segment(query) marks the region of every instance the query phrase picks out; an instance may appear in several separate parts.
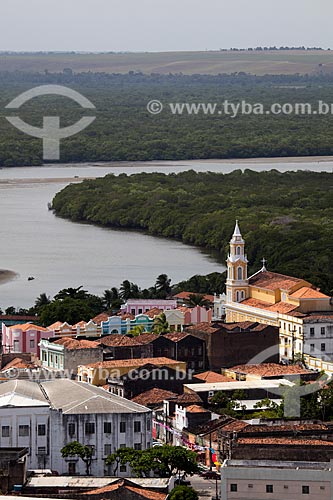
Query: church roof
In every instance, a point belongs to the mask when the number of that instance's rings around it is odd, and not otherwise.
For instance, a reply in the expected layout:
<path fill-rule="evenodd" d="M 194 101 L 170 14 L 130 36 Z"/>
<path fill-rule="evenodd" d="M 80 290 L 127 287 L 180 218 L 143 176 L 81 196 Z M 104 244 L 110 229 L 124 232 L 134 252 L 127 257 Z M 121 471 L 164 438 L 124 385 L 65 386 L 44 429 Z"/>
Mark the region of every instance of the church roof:
<path fill-rule="evenodd" d="M 278 289 L 287 290 L 285 291 L 291 290 L 294 286 L 304 282 L 304 280 L 297 278 L 277 273 L 271 272 L 263 269 L 249 278 L 249 285 L 274 291 Z"/>
<path fill-rule="evenodd" d="M 317 290 L 309 287 L 303 287 L 291 294 L 291 297 L 296 298 L 310 299 L 325 298 L 329 298 L 328 296 Z"/>
<path fill-rule="evenodd" d="M 268 302 L 261 301 L 257 299 L 251 298 L 242 301 L 241 304 L 269 311 L 282 313 L 283 314 L 287 314 L 293 311 L 299 307 L 298 305 L 292 304 L 285 302 L 278 302 L 274 304 L 272 304 Z"/>

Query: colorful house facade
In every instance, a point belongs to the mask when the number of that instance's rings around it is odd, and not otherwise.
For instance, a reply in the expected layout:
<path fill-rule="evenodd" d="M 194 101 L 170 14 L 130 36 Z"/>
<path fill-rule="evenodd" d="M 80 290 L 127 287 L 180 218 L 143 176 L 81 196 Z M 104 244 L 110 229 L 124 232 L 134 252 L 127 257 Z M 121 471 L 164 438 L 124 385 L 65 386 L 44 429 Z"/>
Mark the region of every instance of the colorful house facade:
<path fill-rule="evenodd" d="M 50 338 L 53 334 L 50 330 L 30 323 L 26 323 L 24 324 L 19 324 L 8 327 L 4 325 L 2 327 L 2 348 L 4 353 L 32 353 L 39 357 L 40 357 L 40 349 L 39 344 L 41 340 Z"/>

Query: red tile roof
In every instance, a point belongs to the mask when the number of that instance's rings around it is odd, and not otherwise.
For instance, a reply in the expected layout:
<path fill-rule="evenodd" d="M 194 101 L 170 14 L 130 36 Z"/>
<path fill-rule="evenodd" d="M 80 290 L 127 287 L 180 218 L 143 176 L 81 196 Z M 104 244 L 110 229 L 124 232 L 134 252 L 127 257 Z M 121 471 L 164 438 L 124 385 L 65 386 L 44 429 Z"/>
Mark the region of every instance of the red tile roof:
<path fill-rule="evenodd" d="M 168 358 L 164 357 L 157 357 L 155 358 L 137 358 L 121 360 L 117 360 L 103 361 L 84 365 L 84 366 L 94 368 L 104 368 L 125 367 L 125 366 L 132 367 L 143 366 L 147 364 L 158 365 L 176 365 L 182 362 Z"/>
<path fill-rule="evenodd" d="M 143 345 L 146 344 L 147 344 L 155 340 L 159 337 L 159 335 L 151 333 L 143 333 L 136 337 L 135 337 L 138 342 Z"/>
<path fill-rule="evenodd" d="M 200 373 L 195 375 L 196 378 L 198 378 L 207 383 L 231 382 L 236 382 L 233 378 L 211 371 L 205 371 L 207 372 Z"/>
<path fill-rule="evenodd" d="M 274 363 L 262 363 L 264 364 L 250 365 L 238 365 L 231 368 L 230 367 L 230 371 L 234 371 L 240 373 L 250 374 L 257 375 L 262 377 L 273 376 L 278 376 L 300 374 L 307 374 L 312 373 L 308 370 L 296 365 L 281 365 Z"/>
<path fill-rule="evenodd" d="M 291 297 L 296 298 L 305 298 L 303 299 L 310 298 L 308 299 L 317 298 L 328 298 L 330 297 L 317 290 L 309 287 L 303 287 L 291 294 Z"/>
<path fill-rule="evenodd" d="M 134 497 L 139 499 L 154 500 L 165 500 L 167 495 L 163 493 L 158 492 L 125 484 L 125 480 L 121 480 L 115 484 L 111 484 L 111 485 L 100 488 L 94 489 L 87 492 L 81 493 L 84 495 L 101 495 L 113 492 L 119 490 L 124 492 L 124 498 L 127 498 L 127 495 L 129 493 L 131 498 L 133 497 L 133 494 L 137 496 Z M 126 493 L 127 489 L 127 494 Z"/>
<path fill-rule="evenodd" d="M 47 327 L 48 330 L 54 330 L 58 329 L 62 326 L 63 322 L 58 321 L 52 324 Z"/>
<path fill-rule="evenodd" d="M 256 308 L 263 309 L 274 312 L 279 312 L 283 314 L 286 314 L 298 308 L 300 306 L 293 304 L 292 304 L 285 302 L 277 302 L 276 304 L 272 304 L 268 302 L 261 301 L 257 299 L 251 298 L 249 298 L 242 301 L 241 304 Z"/>
<path fill-rule="evenodd" d="M 188 300 L 191 295 L 198 295 L 203 296 L 204 299 L 209 301 L 212 302 L 214 301 L 214 295 L 203 294 L 194 292 L 189 292 L 183 291 L 173 296 L 174 299 L 179 299 Z"/>
<path fill-rule="evenodd" d="M 3 321 L 7 321 L 5 320 L 12 321 L 16 320 L 19 321 L 36 321 L 37 319 L 35 315 L 29 315 L 25 316 L 17 315 L 0 315 L 0 322 Z"/>
<path fill-rule="evenodd" d="M 5 371 L 11 369 L 11 368 L 24 369 L 31 368 L 35 368 L 37 365 L 31 361 L 27 361 L 19 357 L 17 357 L 12 360 L 4 366 L 1 370 L 1 371 Z"/>
<path fill-rule="evenodd" d="M 155 307 L 143 313 L 144 314 L 148 316 L 149 318 L 153 319 L 157 316 L 161 315 L 164 311 L 161 309 Z"/>
<path fill-rule="evenodd" d="M 186 412 L 195 413 L 207 413 L 210 411 L 206 409 L 205 409 L 200 406 L 193 404 L 195 405 L 191 405 L 187 407 L 186 408 Z"/>
<path fill-rule="evenodd" d="M 93 318 L 92 319 L 93 322 L 100 325 L 102 322 L 103 321 L 107 321 L 109 317 L 110 316 L 106 313 L 100 313 L 100 314 L 96 316 Z"/>
<path fill-rule="evenodd" d="M 117 334 L 110 334 L 112 335 L 105 336 L 99 339 L 98 342 L 106 346 L 114 347 L 121 346 L 136 346 L 141 345 L 139 341 L 136 341 L 137 337 L 132 338 L 125 335 Z"/>
<path fill-rule="evenodd" d="M 154 405 L 162 403 L 164 400 L 176 398 L 177 394 L 170 391 L 157 388 L 152 389 L 144 392 L 131 399 L 132 401 L 143 406 Z"/>
<path fill-rule="evenodd" d="M 163 336 L 166 338 L 174 342 L 178 342 L 182 340 L 190 335 L 188 332 L 171 332 Z"/>
<path fill-rule="evenodd" d="M 225 432 L 236 432 L 243 431 L 247 428 L 252 426 L 251 425 L 243 421 L 236 420 L 228 423 L 222 427 L 222 431 Z"/>
<path fill-rule="evenodd" d="M 189 391 L 191 392 L 185 392 L 177 398 L 177 404 L 197 403 L 202 403 L 202 399 L 201 398 L 198 394 L 193 391 Z"/>
<path fill-rule="evenodd" d="M 24 332 L 31 330 L 43 331 L 47 332 L 48 330 L 48 329 L 34 324 L 32 323 L 27 323 L 23 324 L 17 324 L 9 327 L 9 328 L 14 329 L 19 329 Z"/>
<path fill-rule="evenodd" d="M 275 433 L 290 432 L 295 433 L 305 431 L 327 431 L 328 429 L 327 425 L 323 424 L 306 423 L 296 424 L 286 424 L 279 425 L 267 425 L 263 424 L 253 425 L 248 424 L 241 432 L 248 433 Z"/>
<path fill-rule="evenodd" d="M 244 438 L 240 437 L 237 441 L 238 444 L 249 445 L 261 445 L 284 446 L 333 446 L 333 441 L 325 441 L 317 439 L 308 439 L 286 438 L 271 437 L 257 438 Z"/>
<path fill-rule="evenodd" d="M 71 338 L 67 337 L 63 337 L 52 343 L 60 345 L 64 345 L 66 349 L 70 350 L 74 350 L 92 348 L 96 348 L 100 347 L 100 346 L 99 342 L 93 341 L 83 340 L 78 340 Z"/>
<path fill-rule="evenodd" d="M 262 288 L 274 291 L 278 289 L 285 290 L 287 291 L 292 289 L 294 286 L 299 284 L 305 280 L 281 274 L 268 271 L 260 271 L 249 278 L 249 284 L 255 287 Z"/>

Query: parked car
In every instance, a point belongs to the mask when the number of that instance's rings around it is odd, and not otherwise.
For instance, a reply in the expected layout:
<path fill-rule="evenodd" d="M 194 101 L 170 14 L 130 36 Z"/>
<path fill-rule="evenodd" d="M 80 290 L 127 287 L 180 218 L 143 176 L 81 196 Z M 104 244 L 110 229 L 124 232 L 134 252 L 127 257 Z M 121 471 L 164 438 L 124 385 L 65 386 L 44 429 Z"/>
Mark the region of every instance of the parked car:
<path fill-rule="evenodd" d="M 214 471 L 206 471 L 199 475 L 205 479 L 209 479 L 220 480 L 221 478 L 220 474 Z"/>

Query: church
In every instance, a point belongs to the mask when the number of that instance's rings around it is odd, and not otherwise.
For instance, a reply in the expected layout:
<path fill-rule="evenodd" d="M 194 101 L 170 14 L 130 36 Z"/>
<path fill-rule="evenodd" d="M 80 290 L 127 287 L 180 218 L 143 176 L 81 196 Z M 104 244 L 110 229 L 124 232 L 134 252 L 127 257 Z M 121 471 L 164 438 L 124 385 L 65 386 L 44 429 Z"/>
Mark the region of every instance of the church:
<path fill-rule="evenodd" d="M 241 233 L 237 220 L 230 244 L 230 250 L 227 260 L 227 272 L 225 306 L 226 322 L 254 321 L 279 327 L 280 335 L 280 356 L 282 360 L 293 360 L 297 356 L 307 355 L 320 359 L 333 359 L 333 306 L 332 298 L 326 295 L 306 280 L 269 271 L 266 268 L 266 262 L 264 258 L 262 268 L 252 276 L 248 276 L 248 261 L 245 251 L 245 242 Z"/>

